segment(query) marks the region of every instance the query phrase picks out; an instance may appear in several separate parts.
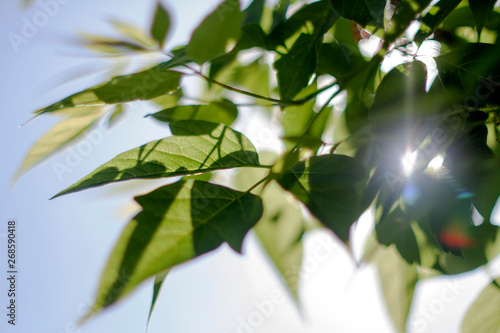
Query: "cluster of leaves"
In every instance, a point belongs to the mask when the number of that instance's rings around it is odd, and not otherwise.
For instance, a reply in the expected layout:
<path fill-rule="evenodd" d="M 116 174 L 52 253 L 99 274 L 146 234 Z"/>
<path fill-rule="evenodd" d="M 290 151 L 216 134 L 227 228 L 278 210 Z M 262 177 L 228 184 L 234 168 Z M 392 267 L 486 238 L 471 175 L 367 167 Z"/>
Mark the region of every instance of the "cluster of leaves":
<path fill-rule="evenodd" d="M 500 12 L 494 8 L 495 1 L 472 1 L 442 0 L 432 5 L 430 0 L 403 0 L 399 1 L 323 0 L 314 2 L 280 1 L 270 9 L 263 0 L 254 0 L 243 10 L 238 0 L 225 0 L 198 25 L 187 44 L 164 51 L 170 26 L 169 12 L 158 3 L 148 36 L 122 24 L 117 26 L 129 40 L 115 40 L 86 35 L 88 45 L 102 52 L 158 52 L 171 58 L 141 72 L 113 77 L 110 81 L 74 94 L 35 113 L 63 115 L 65 119 L 38 141 L 29 153 L 20 170 L 21 174 L 76 140 L 105 118 L 112 122 L 123 110 L 123 104 L 138 100 L 152 101 L 164 108 L 149 116 L 169 127 L 172 135 L 120 154 L 55 197 L 120 181 L 183 176 L 178 180 L 135 198 L 142 210 L 127 224 L 104 270 L 92 314 L 118 301 L 148 277 L 156 276 L 153 303 L 170 268 L 204 254 L 226 243 L 238 253 L 249 230 L 253 228 L 292 292 L 297 297 L 302 250 L 301 237 L 312 226 L 319 225 L 330 230 L 349 249 L 352 226 L 367 209 L 375 207 L 375 229 L 367 244 L 362 260 L 377 266 L 390 313 L 398 330 L 404 331 L 417 281 L 440 274 L 456 274 L 471 271 L 488 263 L 500 253 L 500 229 L 489 220 L 500 193 L 499 127 L 500 83 Z M 258 151 L 245 135 L 231 128 L 243 106 L 281 121 L 284 151 L 278 156 Z M 500 288 L 494 281 L 475 302 L 464 320 L 463 331 L 498 332 L 498 308 Z M 199 105 L 183 94 L 181 80 L 191 74 L 206 82 Z M 437 79 L 428 83 L 433 72 L 422 61 L 425 57 L 414 51 L 432 41 L 440 47 L 441 55 L 427 60 L 437 65 Z M 231 188 L 209 182 L 211 174 L 218 170 L 239 168 Z M 381 70 L 382 63 L 397 52 L 405 60 L 386 73 Z M 379 43 L 370 57 L 360 46 L 367 37 Z M 400 161 L 404 157 L 412 156 L 412 169 L 406 173 Z M 345 108 L 331 101 L 344 92 Z M 303 215 L 296 202 L 300 202 L 310 215 Z M 239 62 L 245 54 L 252 54 L 251 61 Z M 473 211 L 485 221 L 472 221 Z M 442 159 L 442 165 L 432 168 L 435 159 Z"/>

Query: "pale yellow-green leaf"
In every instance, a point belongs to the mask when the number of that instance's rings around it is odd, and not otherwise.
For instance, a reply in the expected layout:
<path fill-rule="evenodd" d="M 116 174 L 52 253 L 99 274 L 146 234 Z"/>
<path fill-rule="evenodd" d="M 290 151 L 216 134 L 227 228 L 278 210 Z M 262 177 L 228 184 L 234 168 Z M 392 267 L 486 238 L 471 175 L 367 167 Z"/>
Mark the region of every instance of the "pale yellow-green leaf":
<path fill-rule="evenodd" d="M 494 281 L 486 287 L 471 306 L 466 314 L 462 324 L 462 333 L 496 333 L 500 332 L 500 279 L 498 279 L 496 283 Z"/>
<path fill-rule="evenodd" d="M 17 178 L 30 169 L 36 166 L 78 139 L 82 137 L 84 133 L 98 121 L 102 114 L 102 107 L 85 107 L 79 108 L 77 112 L 71 109 L 65 109 L 64 112 L 58 112 L 59 115 L 66 115 L 71 113 L 78 116 L 72 116 L 63 120 L 43 135 L 33 146 L 28 152 L 21 166 L 18 171 L 16 178 Z"/>

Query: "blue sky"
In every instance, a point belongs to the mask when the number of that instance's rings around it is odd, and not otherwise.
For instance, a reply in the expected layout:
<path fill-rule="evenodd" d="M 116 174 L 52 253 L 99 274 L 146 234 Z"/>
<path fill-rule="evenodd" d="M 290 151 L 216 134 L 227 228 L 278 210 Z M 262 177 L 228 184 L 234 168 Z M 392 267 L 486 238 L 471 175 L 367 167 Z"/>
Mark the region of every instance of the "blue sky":
<path fill-rule="evenodd" d="M 97 58 L 73 44 L 71 38 L 76 31 L 110 32 L 107 19 L 116 18 L 147 28 L 155 1 L 111 0 L 71 0 L 57 9 L 57 13 L 16 51 L 8 39 L 9 33 L 21 34 L 26 20 L 32 20 L 49 0 L 42 0 L 23 12 L 16 1 L 0 2 L 0 64 L 1 150 L 3 158 L 0 187 L 0 236 L 6 232 L 6 221 L 11 218 L 17 219 L 19 248 L 18 311 L 18 325 L 14 328 L 6 324 L 5 315 L 0 313 L 1 332 L 38 332 L 42 333 L 91 332 L 144 332 L 152 290 L 151 280 L 144 284 L 129 298 L 101 314 L 79 329 L 74 326 L 94 294 L 101 270 L 113 245 L 125 224 L 134 212 L 131 199 L 134 194 L 145 193 L 165 181 L 132 182 L 132 186 L 121 185 L 82 192 L 48 201 L 54 194 L 67 187 L 117 154 L 168 134 L 166 129 L 143 117 L 150 109 L 135 104 L 120 126 L 113 130 L 102 132 L 103 141 L 93 145 L 91 152 L 68 173 L 59 178 L 52 162 L 63 163 L 76 148 L 72 147 L 25 175 L 11 188 L 11 182 L 27 151 L 40 136 L 58 121 L 51 116 L 41 117 L 23 127 L 18 126 L 30 119 L 32 111 L 99 82 L 103 75 L 84 75 L 110 65 L 110 61 Z M 244 256 L 237 256 L 224 246 L 213 253 L 176 268 L 168 278 L 152 321 L 150 332 L 247 332 L 243 324 L 273 295 L 284 295 L 284 302 L 275 305 L 272 311 L 252 332 L 389 332 L 393 329 L 382 301 L 373 269 L 355 270 L 345 253 L 326 233 L 314 232 L 306 237 L 306 257 L 311 265 L 302 284 L 301 295 L 303 299 L 301 312 L 291 301 L 257 242 L 252 236 L 246 241 Z M 185 43 L 196 23 L 216 5 L 217 1 L 188 0 L 184 1 L 165 1 L 175 16 L 174 29 L 169 47 Z M 488 281 L 484 275 L 479 277 L 464 277 L 459 303 L 470 301 Z M 431 291 L 418 294 L 418 306 L 425 307 L 449 282 L 439 280 L 431 283 Z M 435 320 L 428 322 L 432 332 L 455 332 L 456 323 L 450 326 L 448 321 Z M 451 303 L 440 316 L 450 319 L 465 311 L 465 305 Z M 3 278 L 0 283 L 0 308 L 4 309 L 6 284 Z M 313 256 L 319 246 L 330 255 L 320 259 Z M 4 257 L 4 243 L 1 244 L 0 258 Z M 5 272 L 3 258 L 0 269 Z M 76 79 L 67 82 L 76 73 Z"/>

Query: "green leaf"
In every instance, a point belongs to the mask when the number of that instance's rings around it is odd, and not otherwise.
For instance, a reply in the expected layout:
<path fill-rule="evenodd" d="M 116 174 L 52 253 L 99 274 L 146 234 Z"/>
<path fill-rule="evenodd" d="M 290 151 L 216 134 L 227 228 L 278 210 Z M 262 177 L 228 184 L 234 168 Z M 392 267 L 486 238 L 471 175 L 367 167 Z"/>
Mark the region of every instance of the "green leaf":
<path fill-rule="evenodd" d="M 338 16 L 334 13 L 327 0 L 322 0 L 309 4 L 305 5 L 301 8 L 289 18 L 276 25 L 269 35 L 269 41 L 275 48 L 279 45 L 285 45 L 286 40 L 293 36 L 297 32 L 303 29 L 305 29 L 308 24 L 312 24 L 314 30 L 311 33 L 315 40 L 318 40 L 331 28 Z M 285 4 L 286 0 L 280 3 Z M 311 29 L 307 29 L 308 32 Z"/>
<path fill-rule="evenodd" d="M 340 16 L 354 21 L 364 27 L 369 24 L 372 24 L 380 28 L 383 28 L 384 18 L 384 12 L 386 1 L 382 0 L 330 0 L 330 3 L 336 13 Z"/>
<path fill-rule="evenodd" d="M 31 6 L 35 1 L 36 0 L 22 0 L 24 9 L 25 9 Z"/>
<path fill-rule="evenodd" d="M 111 24 L 113 25 L 116 30 L 126 37 L 144 47 L 148 49 L 154 48 L 153 49 L 158 47 L 157 42 L 149 36 L 145 34 L 141 28 L 134 26 L 129 22 L 123 22 L 119 20 L 113 19 L 115 20 L 111 20 Z"/>
<path fill-rule="evenodd" d="M 401 257 L 410 264 L 416 263 L 420 264 L 420 252 L 416 237 L 412 228 L 411 219 L 408 219 L 398 206 L 383 220 L 377 223 L 375 229 L 378 242 L 387 246 L 394 244 Z"/>
<path fill-rule="evenodd" d="M 456 28 L 463 27 L 472 27 L 476 26 L 476 21 L 471 11 L 470 6 L 463 6 L 456 9 L 447 17 L 443 23 L 442 28 L 450 32 L 454 32 Z M 500 13 L 495 11 L 491 11 L 487 17 L 483 20 L 483 24 L 487 29 L 499 31 L 500 29 Z"/>
<path fill-rule="evenodd" d="M 158 1 L 150 30 L 150 32 L 154 39 L 158 41 L 160 48 L 163 48 L 165 44 L 166 38 L 168 34 L 170 26 L 170 16 L 168 12 L 165 8 L 160 1 Z"/>
<path fill-rule="evenodd" d="M 394 150 L 396 144 L 402 144 L 397 148 L 406 149 L 407 144 L 406 139 L 413 129 L 417 121 L 426 115 L 436 112 L 435 108 L 430 107 L 424 108 L 420 107 L 420 103 L 424 103 L 425 88 L 427 71 L 425 65 L 417 60 L 413 62 L 400 65 L 390 71 L 383 79 L 379 85 L 376 92 L 374 101 L 369 111 L 370 120 L 375 124 L 375 131 L 377 135 L 377 140 L 385 144 L 384 148 L 390 150 Z"/>
<path fill-rule="evenodd" d="M 148 321 L 147 326 L 149 327 L 150 322 L 152 314 L 156 305 L 158 295 L 165 280 L 171 269 L 169 268 L 155 275 L 154 285 L 153 290 L 152 301 L 150 309 L 148 316 Z"/>
<path fill-rule="evenodd" d="M 496 280 L 488 285 L 481 293 L 469 309 L 464 318 L 462 325 L 462 333 L 474 333 L 478 332 L 491 333 L 495 333 L 500 332 L 500 287 L 499 289 L 500 280 Z"/>
<path fill-rule="evenodd" d="M 243 11 L 245 15 L 245 18 L 243 24 L 256 23 L 260 23 L 265 5 L 265 0 L 253 0 L 249 6 Z"/>
<path fill-rule="evenodd" d="M 110 38 L 106 36 L 97 35 L 83 32 L 82 34 L 81 32 L 76 34 L 82 39 L 80 41 L 81 45 L 93 51 L 111 54 L 121 54 L 129 52 L 136 52 L 145 51 L 144 46 L 136 43 L 124 40 L 118 40 Z"/>
<path fill-rule="evenodd" d="M 431 11 L 424 15 L 422 19 L 422 24 L 420 28 L 415 37 L 415 41 L 420 44 L 435 31 L 452 11 L 460 4 L 461 0 L 441 0 L 433 6 Z"/>
<path fill-rule="evenodd" d="M 451 102 L 464 103 L 464 96 L 466 96 L 465 101 L 471 104 L 478 104 L 474 107 L 482 106 L 488 103 L 498 105 L 500 105 L 500 96 L 497 92 L 500 82 L 500 62 L 498 55 L 500 52 L 500 44 L 495 45 L 479 43 L 471 43 L 458 48 L 448 53 L 435 58 L 439 72 L 439 82 L 446 90 L 447 95 Z M 474 105 L 466 105 L 470 107 Z"/>
<path fill-rule="evenodd" d="M 156 119 L 163 122 L 171 122 L 179 120 L 202 120 L 217 123 L 222 123 L 229 126 L 234 122 L 238 114 L 238 110 L 235 104 L 229 100 L 221 100 L 223 101 L 212 102 L 206 105 L 182 105 L 166 109 L 150 115 L 151 116 Z"/>
<path fill-rule="evenodd" d="M 260 192 L 262 189 L 262 185 L 253 190 L 257 193 L 261 193 L 264 205 L 264 214 L 260 220 L 254 228 L 256 234 L 265 250 L 276 267 L 296 300 L 298 300 L 299 276 L 302 259 L 303 246 L 301 240 L 303 234 L 306 227 L 300 208 L 293 199 L 279 186 L 274 181 L 265 186 L 264 191 Z M 243 189 L 249 188 L 258 181 L 266 176 L 267 170 L 251 168 L 253 169 L 239 169 L 236 181 L 237 185 Z M 271 163 L 277 158 L 272 154 L 263 153 L 260 158 L 266 163 Z"/>
<path fill-rule="evenodd" d="M 320 147 L 323 142 L 321 139 L 328 120 L 331 113 L 330 110 L 324 110 L 305 134 L 304 132 L 311 121 L 316 115 L 314 108 L 315 101 L 313 100 L 298 106 L 291 106 L 286 108 L 281 122 L 283 127 L 285 143 L 288 150 L 292 149 L 296 142 L 300 142 L 303 146 L 315 150 Z M 316 91 L 317 84 L 313 83 L 307 87 L 296 96 L 299 98 L 304 97 Z"/>
<path fill-rule="evenodd" d="M 314 73 L 316 65 L 317 44 L 315 39 L 311 36 L 306 34 L 301 34 L 297 41 L 294 44 L 292 48 L 288 53 L 283 55 L 275 62 L 274 67 L 276 68 L 280 95 L 283 100 L 290 100 L 305 87 L 306 87 L 312 74 Z"/>
<path fill-rule="evenodd" d="M 492 13 L 495 6 L 496 0 L 485 0 L 477 1 L 471 0 L 469 2 L 469 6 L 475 19 L 478 33 L 479 37 L 481 34 L 481 32 L 487 18 Z"/>
<path fill-rule="evenodd" d="M 28 152 L 23 162 L 16 175 L 16 179 L 28 170 L 33 168 L 80 138 L 91 128 L 95 125 L 102 115 L 102 107 L 87 107 L 79 109 L 75 114 L 74 109 L 68 109 L 66 114 L 72 114 L 77 115 L 65 119 L 56 125 L 42 136 L 33 146 Z"/>
<path fill-rule="evenodd" d="M 388 310 L 395 325 L 398 331 L 402 333 L 406 332 L 406 323 L 410 309 L 416 284 L 418 280 L 417 264 L 408 264 L 400 255 L 394 245 L 388 247 L 379 249 L 373 258 L 373 262 L 377 267 L 381 285 Z"/>
<path fill-rule="evenodd" d="M 119 122 L 122 117 L 123 117 L 125 113 L 125 109 L 123 105 L 121 104 L 117 104 L 110 116 L 108 120 L 108 127 L 112 127 L 113 126 L 118 122 Z"/>
<path fill-rule="evenodd" d="M 411 22 L 415 20 L 420 13 L 427 8 L 431 1 L 429 0 L 407 0 L 396 3 L 392 3 L 395 5 L 394 12 L 390 20 L 386 24 L 384 35 L 385 45 L 388 46 L 401 36 L 408 28 Z"/>
<path fill-rule="evenodd" d="M 243 87 L 249 91 L 264 96 L 270 96 L 270 66 L 266 64 L 262 64 L 256 61 L 247 66 L 241 67 L 236 67 L 232 72 L 233 76 L 231 80 L 233 84 Z M 256 99 L 256 103 L 264 103 L 269 104 L 267 103 Z"/>
<path fill-rule="evenodd" d="M 95 86 L 70 96 L 45 108 L 36 111 L 36 113 L 41 114 L 67 108 L 74 107 L 91 106 L 122 103 L 137 100 L 148 100 L 175 91 L 179 86 L 182 73 L 166 69 L 164 64 L 160 64 L 150 69 L 137 73 L 115 77 L 103 84 Z"/>
<path fill-rule="evenodd" d="M 304 222 L 299 206 L 289 199 L 279 186 L 273 182 L 268 185 L 262 195 L 264 202 L 264 208 L 265 214 L 254 229 L 261 243 L 285 281 L 296 300 L 298 299 L 298 293 L 303 247 L 301 239 L 305 229 Z"/>
<path fill-rule="evenodd" d="M 175 106 L 178 105 L 179 100 L 183 97 L 183 93 L 182 89 L 179 88 L 179 89 L 171 93 L 159 96 L 154 98 L 150 100 L 153 104 L 154 106 L 158 106 L 162 108 L 163 109 L 170 108 Z"/>
<path fill-rule="evenodd" d="M 268 38 L 260 25 L 256 23 L 249 23 L 242 26 L 241 30 L 242 34 L 235 48 L 235 50 L 241 51 L 247 49 L 254 47 L 259 47 L 268 50 L 272 50 L 272 48 L 269 44 Z"/>
<path fill-rule="evenodd" d="M 349 232 L 351 225 L 361 216 L 359 199 L 360 195 L 357 186 L 366 176 L 365 170 L 357 161 L 350 157 L 341 155 L 325 155 L 313 157 L 297 163 L 278 179 L 279 184 L 286 190 L 291 192 L 296 198 L 304 203 L 311 213 L 321 221 L 325 226 L 329 228 L 343 241 L 347 243 L 349 239 Z"/>
<path fill-rule="evenodd" d="M 366 65 L 366 61 L 362 57 L 357 47 L 354 47 L 346 43 L 332 42 L 334 43 L 323 43 L 321 46 L 318 58 L 318 72 L 329 74 L 340 80 L 344 80 L 348 78 L 361 68 L 362 66 Z"/>
<path fill-rule="evenodd" d="M 243 21 L 245 15 L 240 10 L 239 6 L 239 1 L 231 0 L 226 0 L 219 5 L 214 11 L 207 16 L 195 30 L 192 35 L 189 43 L 187 47 L 187 52 L 191 59 L 200 64 L 213 59 L 226 53 L 229 47 L 238 40 L 241 34 L 240 26 Z"/>
<path fill-rule="evenodd" d="M 95 303 L 90 313 L 94 313 L 112 304 L 130 292 L 140 283 L 146 279 L 174 266 L 216 249 L 224 242 L 228 243 L 236 252 L 241 253 L 242 243 L 246 234 L 259 220 L 263 211 L 261 198 L 249 193 L 236 191 L 226 187 L 198 181 L 180 181 L 158 188 L 151 193 L 134 198 L 143 209 L 126 226 L 114 248 L 102 275 Z"/>
<path fill-rule="evenodd" d="M 173 135 L 163 139 L 150 142 L 142 146 L 120 154 L 65 190 L 57 194 L 54 198 L 66 194 L 110 183 L 132 179 L 144 178 L 149 179 L 191 174 L 202 172 L 246 166 L 255 166 L 259 165 L 257 152 L 252 144 L 246 137 L 222 124 L 218 124 L 202 121 L 193 121 L 182 120 L 169 124 Z"/>

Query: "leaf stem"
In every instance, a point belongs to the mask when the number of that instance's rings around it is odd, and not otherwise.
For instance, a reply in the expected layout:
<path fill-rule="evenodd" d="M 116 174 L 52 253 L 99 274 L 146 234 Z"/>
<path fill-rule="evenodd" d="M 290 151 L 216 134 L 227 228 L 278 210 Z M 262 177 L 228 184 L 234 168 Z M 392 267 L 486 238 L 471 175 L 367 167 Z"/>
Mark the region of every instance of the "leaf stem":
<path fill-rule="evenodd" d="M 246 191 L 245 192 L 245 193 L 249 193 L 263 183 L 268 180 L 271 176 L 269 175 L 265 177 L 260 180 L 252 186 Z"/>
<path fill-rule="evenodd" d="M 320 93 L 336 84 L 335 82 L 331 85 L 323 88 L 303 98 L 296 100 L 285 100 L 277 99 L 261 95 L 254 93 L 234 87 L 228 85 L 211 78 L 205 75 L 199 70 L 186 63 L 181 63 L 179 64 L 191 70 L 195 74 L 201 77 L 207 81 L 214 84 L 218 85 L 228 90 L 259 99 L 268 101 L 280 106 L 301 105 L 313 98 Z M 166 52 L 165 53 L 163 53 L 172 58 L 174 58 L 174 56 Z"/>
<path fill-rule="evenodd" d="M 329 98 L 323 105 L 318 112 L 314 114 L 314 115 L 304 130 L 301 136 L 305 136 L 310 129 L 314 123 L 319 117 L 327 108 L 329 104 L 342 90 L 341 86 L 339 84 L 339 89 L 332 94 Z M 300 140 L 299 142 L 295 143 L 297 144 L 291 149 L 291 153 L 292 152 L 299 148 L 301 144 Z"/>
<path fill-rule="evenodd" d="M 268 101 L 280 105 L 300 105 L 304 103 L 303 101 L 287 101 L 273 98 L 264 96 L 257 94 L 244 90 L 227 85 L 221 82 L 215 80 L 203 74 L 202 72 L 187 64 L 182 64 L 187 68 L 193 71 L 197 75 L 203 78 L 207 81 L 214 84 L 221 86 L 227 90 L 235 92 L 252 97 L 259 99 Z"/>

